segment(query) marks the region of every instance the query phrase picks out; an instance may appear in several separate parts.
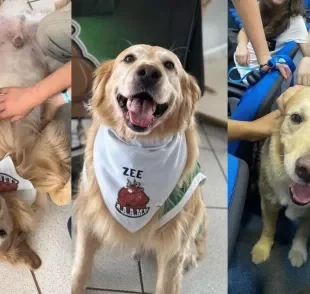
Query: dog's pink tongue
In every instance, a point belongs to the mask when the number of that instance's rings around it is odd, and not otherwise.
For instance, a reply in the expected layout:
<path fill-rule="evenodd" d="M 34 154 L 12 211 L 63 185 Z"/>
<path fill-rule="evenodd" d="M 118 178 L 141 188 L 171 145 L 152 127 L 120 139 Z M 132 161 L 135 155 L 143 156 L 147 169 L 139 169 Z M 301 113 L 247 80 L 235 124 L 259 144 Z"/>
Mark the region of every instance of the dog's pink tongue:
<path fill-rule="evenodd" d="M 305 204 L 310 202 L 310 186 L 309 186 L 294 184 L 291 188 L 292 194 L 293 192 L 293 197 L 300 203 L 301 203 Z"/>
<path fill-rule="evenodd" d="M 132 100 L 128 99 L 127 103 L 127 107 L 129 111 L 129 116 L 131 123 L 138 126 L 145 127 L 149 126 L 152 121 L 154 117 L 153 115 L 154 111 L 152 102 L 148 100 L 144 100 L 137 98 L 132 99 Z"/>

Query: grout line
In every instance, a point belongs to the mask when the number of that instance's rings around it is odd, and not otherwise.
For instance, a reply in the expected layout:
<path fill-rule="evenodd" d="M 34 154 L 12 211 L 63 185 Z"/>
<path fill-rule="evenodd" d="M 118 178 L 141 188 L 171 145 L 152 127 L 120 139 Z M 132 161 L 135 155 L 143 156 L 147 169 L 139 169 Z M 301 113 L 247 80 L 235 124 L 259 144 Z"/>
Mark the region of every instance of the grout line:
<path fill-rule="evenodd" d="M 227 210 L 228 208 L 227 207 L 223 207 L 211 206 L 206 206 L 206 208 L 210 209 L 223 210 Z"/>
<path fill-rule="evenodd" d="M 211 147 L 207 147 L 199 146 L 199 149 L 203 150 L 212 151 Z"/>
<path fill-rule="evenodd" d="M 142 273 L 141 260 L 139 260 L 137 264 L 138 265 L 139 277 L 141 286 L 141 290 L 143 294 L 145 293 L 144 290 L 143 276 Z"/>
<path fill-rule="evenodd" d="M 34 272 L 32 271 L 34 270 L 30 270 L 31 274 L 33 279 L 38 292 L 38 294 L 42 294 L 41 290 L 40 289 L 39 285 Z"/>
<path fill-rule="evenodd" d="M 144 293 L 133 291 L 120 290 L 110 289 L 101 288 L 87 287 L 87 290 L 97 291 L 106 292 L 124 293 L 131 294 L 150 294 L 152 293 L 144 292 Z"/>
<path fill-rule="evenodd" d="M 215 151 L 213 147 L 210 139 L 206 130 L 204 129 L 206 128 L 202 128 L 204 133 L 206 136 L 206 138 L 211 148 L 211 150 L 213 154 L 214 155 L 220 169 L 223 175 L 226 182 L 227 184 L 227 177 L 225 172 L 223 168 Z"/>

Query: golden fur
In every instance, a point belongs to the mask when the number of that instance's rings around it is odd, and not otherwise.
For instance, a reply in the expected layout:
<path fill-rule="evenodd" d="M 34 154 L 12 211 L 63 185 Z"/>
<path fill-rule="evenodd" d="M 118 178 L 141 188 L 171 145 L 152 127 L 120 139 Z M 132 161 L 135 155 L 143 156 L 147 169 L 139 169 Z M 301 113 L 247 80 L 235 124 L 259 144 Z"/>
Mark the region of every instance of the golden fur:
<path fill-rule="evenodd" d="M 307 260 L 306 249 L 307 240 L 310 233 L 310 210 L 309 205 L 298 207 L 292 203 L 288 187 L 291 182 L 300 183 L 300 179 L 295 175 L 295 165 L 298 158 L 310 155 L 310 87 L 297 91 L 293 87 L 284 93 L 283 100 L 284 103 L 281 116 L 278 121 L 277 126 L 278 131 L 266 142 L 263 148 L 261 158 L 261 167 L 259 184 L 261 197 L 261 205 L 263 221 L 263 230 L 260 239 L 254 247 L 252 251 L 252 260 L 255 264 L 259 264 L 265 261 L 269 258 L 271 249 L 274 242 L 274 238 L 279 210 L 284 206 L 289 206 L 286 210 L 286 216 L 292 219 L 300 219 L 300 225 L 293 241 L 293 245 L 288 256 L 292 265 L 299 267 Z M 291 115 L 294 113 L 302 115 L 304 119 L 301 124 L 294 124 L 291 120 Z"/>
<path fill-rule="evenodd" d="M 80 190 L 75 205 L 74 223 L 77 229 L 75 257 L 73 269 L 72 293 L 77 294 L 83 293 L 91 268 L 95 251 L 102 243 L 108 246 L 116 246 L 138 250 L 155 252 L 158 265 L 158 275 L 156 289 L 156 294 L 176 294 L 180 292 L 184 263 L 189 264 L 202 256 L 204 252 L 206 233 L 206 221 L 205 206 L 202 200 L 200 187 L 196 190 L 182 211 L 173 219 L 157 231 L 159 215 L 155 215 L 147 225 L 137 232 L 131 233 L 122 227 L 111 215 L 103 201 L 95 175 L 93 164 L 93 147 L 96 134 L 100 124 L 104 124 L 112 128 L 126 140 L 131 139 L 143 141 L 161 138 L 184 131 L 186 136 L 188 156 L 186 165 L 178 185 L 183 185 L 184 180 L 191 171 L 198 159 L 199 152 L 198 137 L 194 121 L 195 104 L 200 96 L 200 90 L 194 79 L 185 72 L 176 56 L 169 51 L 162 48 L 143 45 L 138 45 L 129 48 L 123 52 L 114 60 L 102 64 L 96 71 L 93 89 L 93 121 L 88 133 L 85 155 L 85 164 L 87 172 L 87 188 L 80 184 Z M 128 77 L 139 65 L 153 63 L 160 69 L 164 80 L 163 86 L 164 93 L 155 99 L 166 99 L 169 103 L 169 108 L 151 129 L 142 134 L 134 132 L 127 126 L 120 110 L 115 101 L 115 89 L 127 84 Z M 161 61 L 166 58 L 172 59 L 175 64 L 175 72 L 166 72 Z M 123 58 L 129 53 L 137 54 L 137 61 L 127 66 L 122 63 Z M 196 244 L 198 255 L 195 254 L 191 245 L 194 240 Z M 202 224 L 202 231 L 197 236 L 197 228 Z M 124 91 L 130 91 L 125 87 Z"/>
<path fill-rule="evenodd" d="M 9 229 L 5 237 L 0 237 L 0 260 L 4 260 L 12 264 L 21 263 L 25 263 L 34 269 L 38 268 L 41 263 L 40 259 L 27 243 L 28 234 L 34 230 L 41 214 L 44 210 L 46 199 L 45 193 L 49 193 L 50 197 L 56 204 L 61 205 L 67 204 L 71 199 L 71 192 L 70 179 L 71 171 L 70 167 L 71 161 L 69 149 L 69 143 L 66 136 L 63 122 L 59 121 L 52 121 L 41 131 L 39 124 L 25 117 L 23 120 L 13 123 L 8 120 L 4 120 L 0 121 L 0 160 L 8 155 L 12 158 L 17 172 L 20 176 L 31 181 L 38 191 L 36 201 L 31 205 L 17 198 L 17 192 L 3 193 L 0 196 L 1 203 L 0 216 L 0 230 L 4 230 L 5 226 Z M 7 243 L 7 246 L 2 245 L 3 241 Z M 5 215 L 1 215 L 5 211 Z"/>

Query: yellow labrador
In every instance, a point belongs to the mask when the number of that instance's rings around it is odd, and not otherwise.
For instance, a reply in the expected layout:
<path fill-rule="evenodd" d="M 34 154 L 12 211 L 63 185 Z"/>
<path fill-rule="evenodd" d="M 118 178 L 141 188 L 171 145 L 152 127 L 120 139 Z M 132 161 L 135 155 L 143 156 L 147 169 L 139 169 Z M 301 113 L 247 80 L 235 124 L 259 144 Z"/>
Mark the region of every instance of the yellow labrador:
<path fill-rule="evenodd" d="M 310 124 L 310 88 L 306 87 L 297 91 L 292 88 L 285 92 L 283 98 L 283 112 L 278 124 L 278 132 L 271 137 L 271 139 L 267 140 L 263 148 L 261 158 L 260 186 L 262 217 L 263 217 L 263 230 L 260 239 L 254 247 L 252 251 L 252 260 L 255 264 L 259 264 L 265 261 L 269 258 L 274 239 L 278 214 L 281 207 L 286 206 L 285 213 L 287 217 L 293 220 L 299 219 L 300 221 L 289 255 L 292 266 L 299 267 L 303 265 L 307 260 L 307 243 L 310 232 Z"/>

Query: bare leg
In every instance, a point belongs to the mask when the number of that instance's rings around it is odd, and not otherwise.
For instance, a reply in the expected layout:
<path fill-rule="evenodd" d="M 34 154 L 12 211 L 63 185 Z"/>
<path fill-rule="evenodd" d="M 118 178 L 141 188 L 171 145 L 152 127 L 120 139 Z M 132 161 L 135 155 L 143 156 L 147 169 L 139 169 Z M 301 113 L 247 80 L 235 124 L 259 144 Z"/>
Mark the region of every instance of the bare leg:
<path fill-rule="evenodd" d="M 310 232 L 310 220 L 308 219 L 301 219 L 295 236 L 293 240 L 293 243 L 288 256 L 291 262 L 292 266 L 297 267 L 301 267 L 307 260 L 307 244 Z"/>
<path fill-rule="evenodd" d="M 256 244 L 251 252 L 252 256 L 252 263 L 259 264 L 265 262 L 269 258 L 271 249 L 274 243 L 274 237 L 276 228 L 277 220 L 280 208 L 280 205 L 274 205 L 269 202 L 263 196 L 261 199 L 262 216 L 263 222 L 263 230 L 260 239 Z"/>
<path fill-rule="evenodd" d="M 97 239 L 89 232 L 78 222 L 77 225 L 77 234 L 75 244 L 75 255 L 73 264 L 72 277 L 72 294 L 83 294 L 85 290 L 85 287 L 89 277 L 93 263 L 93 260 L 96 249 L 99 247 L 99 243 Z"/>

